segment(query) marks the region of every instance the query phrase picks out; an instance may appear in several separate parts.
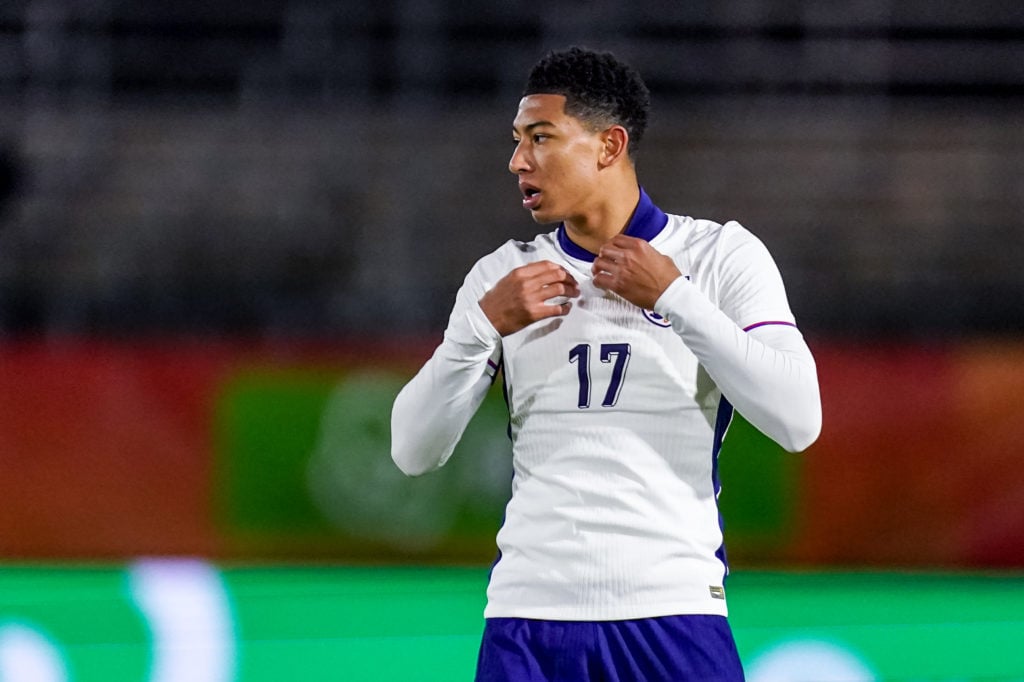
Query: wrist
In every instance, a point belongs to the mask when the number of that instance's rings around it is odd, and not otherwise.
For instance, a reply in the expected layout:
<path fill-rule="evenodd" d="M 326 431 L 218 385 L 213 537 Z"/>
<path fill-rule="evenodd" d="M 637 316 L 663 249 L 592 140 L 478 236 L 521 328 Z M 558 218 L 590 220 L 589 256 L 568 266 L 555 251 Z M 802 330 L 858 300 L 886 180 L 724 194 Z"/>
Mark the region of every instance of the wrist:
<path fill-rule="evenodd" d="M 680 296 L 681 290 L 690 285 L 689 281 L 686 277 L 679 275 L 668 284 L 654 303 L 651 309 L 660 315 L 667 317 L 670 311 L 669 309 L 673 307 L 672 302 Z"/>
<path fill-rule="evenodd" d="M 475 336 L 478 340 L 493 344 L 500 340 L 504 334 L 499 329 L 499 323 L 492 319 L 483 306 L 481 301 L 478 305 L 471 308 L 467 316 Z"/>

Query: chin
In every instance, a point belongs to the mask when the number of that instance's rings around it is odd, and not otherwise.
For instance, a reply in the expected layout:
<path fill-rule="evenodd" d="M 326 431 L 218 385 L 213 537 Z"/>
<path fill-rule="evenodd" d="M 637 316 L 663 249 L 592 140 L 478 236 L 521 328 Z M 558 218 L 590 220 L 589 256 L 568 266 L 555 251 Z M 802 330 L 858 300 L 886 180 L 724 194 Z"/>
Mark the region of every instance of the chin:
<path fill-rule="evenodd" d="M 543 225 L 560 222 L 561 218 L 552 215 L 541 210 L 534 210 L 530 212 L 531 216 L 535 223 Z"/>

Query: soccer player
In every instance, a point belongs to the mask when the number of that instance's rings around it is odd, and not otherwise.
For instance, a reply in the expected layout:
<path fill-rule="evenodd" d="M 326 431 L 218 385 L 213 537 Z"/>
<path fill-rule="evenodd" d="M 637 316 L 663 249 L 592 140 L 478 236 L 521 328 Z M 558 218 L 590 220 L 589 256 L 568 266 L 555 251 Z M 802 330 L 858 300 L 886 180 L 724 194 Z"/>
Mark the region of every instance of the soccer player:
<path fill-rule="evenodd" d="M 477 681 L 698 680 L 702 682 L 743 680 L 743 671 L 727 619 L 725 580 L 728 570 L 718 507 L 717 457 L 734 409 L 790 452 L 808 447 L 820 433 L 821 411 L 815 364 L 790 310 L 779 271 L 762 242 L 736 222 L 722 223 L 663 213 L 638 183 L 634 156 L 645 129 L 650 97 L 639 73 L 610 54 L 573 48 L 548 54 L 530 72 L 512 129 L 515 146 L 508 168 L 518 180 L 523 206 L 538 224 L 558 223 L 555 229 L 528 242 L 510 241 L 474 264 L 458 294 L 441 345 L 395 400 L 392 417 L 392 458 L 405 474 L 421 475 L 444 465 L 498 371 L 502 371 L 509 409 L 514 471 L 511 496 L 497 541 L 500 552 L 489 579 L 484 631 L 477 666 Z"/>

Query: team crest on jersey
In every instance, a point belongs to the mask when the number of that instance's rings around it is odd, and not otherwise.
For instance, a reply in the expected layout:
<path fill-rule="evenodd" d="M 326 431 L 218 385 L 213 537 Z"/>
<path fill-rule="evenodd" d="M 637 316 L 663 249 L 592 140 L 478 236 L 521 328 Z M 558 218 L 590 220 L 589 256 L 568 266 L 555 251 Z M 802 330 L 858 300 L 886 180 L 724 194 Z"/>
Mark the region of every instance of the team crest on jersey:
<path fill-rule="evenodd" d="M 652 310 L 646 309 L 641 309 L 645 318 L 652 323 L 660 327 L 666 328 L 671 327 L 671 322 L 668 317 L 664 317 Z M 683 275 L 687 281 L 691 281 L 691 275 Z"/>
<path fill-rule="evenodd" d="M 641 309 L 645 318 L 652 323 L 660 327 L 666 328 L 671 327 L 671 322 L 669 318 L 660 315 L 652 310 L 646 309 Z M 691 281 L 691 275 L 683 275 L 687 281 Z"/>
<path fill-rule="evenodd" d="M 652 310 L 642 309 L 642 313 L 647 320 L 656 325 L 662 327 L 670 327 L 671 323 L 669 319 L 660 315 Z"/>

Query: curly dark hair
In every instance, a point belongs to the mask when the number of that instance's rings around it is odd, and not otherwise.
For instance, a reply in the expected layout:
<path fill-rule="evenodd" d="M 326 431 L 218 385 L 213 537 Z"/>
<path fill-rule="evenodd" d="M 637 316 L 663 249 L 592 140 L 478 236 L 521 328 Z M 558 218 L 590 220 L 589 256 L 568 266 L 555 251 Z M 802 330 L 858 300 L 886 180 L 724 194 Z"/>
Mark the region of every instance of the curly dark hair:
<path fill-rule="evenodd" d="M 534 94 L 555 94 L 566 96 L 565 111 L 596 130 L 615 124 L 621 125 L 628 131 L 630 143 L 628 149 L 632 158 L 645 131 L 650 107 L 650 94 L 638 71 L 609 52 L 598 52 L 575 45 L 565 50 L 550 52 L 537 63 L 530 72 L 523 93 L 523 97 Z"/>

